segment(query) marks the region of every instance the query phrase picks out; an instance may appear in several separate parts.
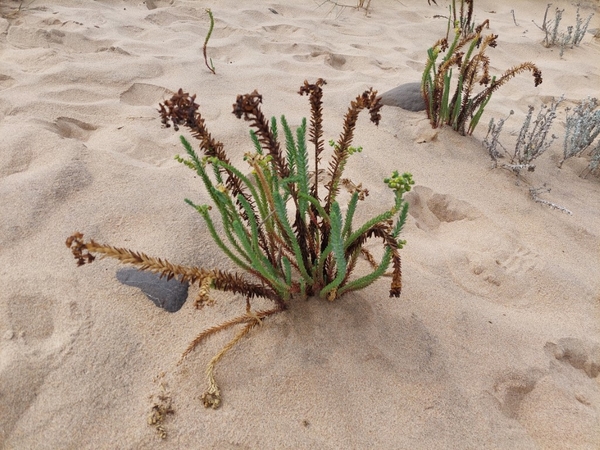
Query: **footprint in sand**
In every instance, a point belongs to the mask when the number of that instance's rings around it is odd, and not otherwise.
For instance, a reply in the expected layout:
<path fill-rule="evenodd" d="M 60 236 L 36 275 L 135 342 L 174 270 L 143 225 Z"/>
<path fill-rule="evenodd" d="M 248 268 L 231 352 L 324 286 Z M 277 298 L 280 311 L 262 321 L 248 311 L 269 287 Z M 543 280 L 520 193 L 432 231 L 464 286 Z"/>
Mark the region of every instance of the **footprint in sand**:
<path fill-rule="evenodd" d="M 288 41 L 279 42 L 280 36 L 292 36 L 296 33 L 306 31 L 301 28 L 293 25 L 285 24 L 275 24 L 261 27 L 264 31 L 278 37 L 277 40 L 272 42 L 269 38 L 267 43 L 262 39 L 256 43 L 264 54 L 290 54 L 293 60 L 304 63 L 322 62 L 327 65 L 337 70 L 347 71 L 350 70 L 357 70 L 367 65 L 373 64 L 380 66 L 380 62 L 370 56 L 362 56 L 357 54 L 336 52 L 328 46 L 312 44 L 300 43 L 296 42 L 293 38 Z M 290 67 L 278 61 L 277 68 L 286 69 Z M 354 48 L 360 49 L 361 45 L 353 44 Z"/>
<path fill-rule="evenodd" d="M 62 326 L 57 328 L 54 318 L 62 306 L 53 298 L 40 293 L 35 295 L 26 295 L 18 294 L 11 296 L 11 301 L 5 303 L 7 309 L 0 312 L 4 320 L 0 320 L 0 393 L 4 412 L 0 416 L 0 438 L 9 436 L 22 417 L 38 399 L 38 395 L 47 377 L 61 362 L 69 354 L 68 350 L 78 333 L 83 316 L 76 314 L 77 306 L 73 304 L 69 305 L 69 310 L 61 320 Z"/>
<path fill-rule="evenodd" d="M 41 295 L 39 296 L 15 296 L 8 304 L 8 314 L 7 314 L 11 332 L 15 335 L 26 339 L 28 343 L 38 342 L 51 336 L 54 331 L 54 322 L 52 316 L 54 305 L 54 300 Z M 30 313 L 35 310 L 35 314 Z"/>
<path fill-rule="evenodd" d="M 489 220 L 473 206 L 450 195 L 435 193 L 430 189 L 422 186 L 417 186 L 405 197 L 410 205 L 409 213 L 414 217 L 417 227 L 440 240 L 439 252 L 446 260 L 447 267 L 453 280 L 467 292 L 485 298 L 501 303 L 512 302 L 517 298 L 522 297 L 531 287 L 530 278 L 536 270 L 541 270 L 540 258 L 516 238 L 503 230 Z"/>
<path fill-rule="evenodd" d="M 134 83 L 125 91 L 120 94 L 120 101 L 123 103 L 134 106 L 155 106 L 160 102 L 174 95 L 174 92 L 166 88 L 157 85 L 142 83 Z"/>
<path fill-rule="evenodd" d="M 256 43 L 262 54 L 290 54 L 294 57 L 299 55 L 301 61 L 306 61 L 306 55 L 314 53 L 324 54 L 330 51 L 328 47 L 319 45 L 290 42 L 275 42 L 261 43 L 257 39 Z"/>
<path fill-rule="evenodd" d="M 513 419 L 518 419 L 521 404 L 525 398 L 535 387 L 537 381 L 542 375 L 541 371 L 530 370 L 532 371 L 522 373 L 514 372 L 508 373 L 499 377 L 494 384 L 492 392 L 493 397 L 497 400 L 497 404 L 501 412 L 507 417 Z"/>
<path fill-rule="evenodd" d="M 143 3 L 145 4 L 148 10 L 153 10 L 157 8 L 161 8 L 168 7 L 173 5 L 173 0 L 145 0 Z"/>
<path fill-rule="evenodd" d="M 448 253 L 448 265 L 454 280 L 468 292 L 494 301 L 503 304 L 512 303 L 516 300 L 522 303 L 527 301 L 527 293 L 532 287 L 531 280 L 536 272 L 540 271 L 542 267 L 539 256 L 525 247 L 514 238 L 493 227 L 472 230 L 467 234 L 471 238 L 464 245 L 460 245 Z M 466 235 L 460 238 L 465 239 Z"/>
<path fill-rule="evenodd" d="M 261 26 L 263 30 L 269 33 L 272 33 L 284 35 L 290 35 L 294 33 L 302 30 L 302 28 L 293 25 L 285 24 L 278 24 L 274 25 Z"/>
<path fill-rule="evenodd" d="M 70 86 L 63 88 L 58 88 L 45 92 L 40 95 L 43 99 L 46 99 L 54 103 L 59 103 L 71 105 L 76 104 L 85 104 L 97 102 L 108 99 L 107 98 L 106 94 L 96 89 L 92 89 L 82 86 L 75 87 Z"/>
<path fill-rule="evenodd" d="M 549 362 L 547 370 L 533 369 L 503 374 L 496 379 L 490 392 L 495 400 L 500 412 L 510 419 L 516 420 L 534 440 L 540 448 L 556 448 L 555 436 L 561 435 L 561 442 L 570 442 L 574 448 L 600 448 L 600 427 L 598 427 L 598 417 L 600 413 L 600 387 L 596 381 L 600 372 L 600 343 L 571 337 L 545 343 L 544 349 Z"/>
<path fill-rule="evenodd" d="M 16 82 L 15 79 L 7 75 L 3 74 L 0 73 L 0 90 L 6 89 L 10 87 Z"/>
<path fill-rule="evenodd" d="M 373 37 L 380 36 L 383 32 L 382 28 L 372 25 L 366 26 L 362 21 L 360 26 L 354 26 L 350 23 L 344 23 L 343 25 L 338 22 L 332 21 L 325 21 L 325 23 L 333 28 L 335 33 L 338 33 L 345 36 L 366 37 Z"/>
<path fill-rule="evenodd" d="M 335 53 L 328 50 L 316 50 L 307 54 L 293 55 L 293 59 L 300 62 L 309 62 L 322 61 L 327 65 L 338 70 L 354 70 L 357 62 L 363 66 L 366 62 L 368 65 L 368 60 L 367 58 Z"/>
<path fill-rule="evenodd" d="M 48 216 L 54 214 L 59 205 L 91 184 L 92 176 L 89 172 L 85 161 L 86 149 L 82 143 L 73 139 L 68 140 L 62 139 L 60 127 L 55 123 L 43 122 L 53 133 L 47 131 L 35 124 L 2 126 L 1 130 L 3 138 L 3 158 L 0 164 L 0 196 L 4 203 L 13 206 L 3 211 L 0 223 L 0 247 L 8 248 L 17 244 L 20 240 L 37 232 L 43 225 Z M 41 133 L 48 146 L 53 146 L 57 149 L 50 158 L 46 152 L 35 147 L 31 148 L 29 138 L 32 129 L 37 129 L 37 134 Z M 64 127 L 77 126 L 68 120 Z"/>
<path fill-rule="evenodd" d="M 415 218 L 417 227 L 426 231 L 436 230 L 444 222 L 448 223 L 457 221 L 468 220 L 475 220 L 481 216 L 477 209 L 466 202 L 459 200 L 448 194 L 439 194 L 424 186 L 416 186 L 405 197 L 410 206 L 409 210 L 409 214 Z"/>
<path fill-rule="evenodd" d="M 193 16 L 200 21 L 201 14 L 193 14 L 192 9 L 189 16 L 180 14 L 173 14 L 166 11 L 157 10 L 149 14 L 145 19 L 147 21 L 153 24 L 160 26 L 168 26 L 174 23 L 185 21 L 189 21 Z"/>
<path fill-rule="evenodd" d="M 522 246 L 518 246 L 515 251 L 503 260 L 498 260 L 500 267 L 504 269 L 508 275 L 515 274 L 526 273 L 531 271 L 537 267 L 535 254 L 528 249 Z"/>
<path fill-rule="evenodd" d="M 48 130 L 53 132 L 64 138 L 80 140 L 84 142 L 88 140 L 92 133 L 98 128 L 91 124 L 69 117 L 58 117 L 53 123 L 49 122 L 40 121 Z"/>
<path fill-rule="evenodd" d="M 597 378 L 600 374 L 600 344 L 589 341 L 585 341 L 575 338 L 563 338 L 553 342 L 548 342 L 544 347 L 548 354 L 563 365 L 568 365 L 576 369 L 581 371 L 590 378 Z"/>
<path fill-rule="evenodd" d="M 84 35 L 85 31 L 83 27 L 74 31 L 65 31 L 54 28 L 50 29 L 40 28 L 18 27 L 11 27 L 8 33 L 7 41 L 19 48 L 67 48 L 77 53 L 91 53 L 95 52 L 102 47 L 109 47 L 113 41 L 90 39 Z M 61 26 L 65 24 L 61 23 L 54 26 Z M 81 24 L 76 25 L 79 28 Z"/>

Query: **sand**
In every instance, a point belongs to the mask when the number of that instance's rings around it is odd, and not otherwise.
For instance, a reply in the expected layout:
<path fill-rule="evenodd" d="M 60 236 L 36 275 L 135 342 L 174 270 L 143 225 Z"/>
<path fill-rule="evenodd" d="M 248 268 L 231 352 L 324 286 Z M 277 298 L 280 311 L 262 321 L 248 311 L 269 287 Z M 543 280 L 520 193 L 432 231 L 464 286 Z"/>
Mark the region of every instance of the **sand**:
<path fill-rule="evenodd" d="M 204 368 L 211 357 L 231 338 L 231 330 L 206 341 L 179 366 L 180 354 L 201 330 L 244 312 L 244 299 L 216 294 L 217 305 L 195 311 L 191 298 L 177 314 L 158 309 L 139 289 L 121 284 L 114 275 L 120 266 L 108 259 L 78 269 L 64 242 L 74 230 L 98 241 L 145 252 L 178 263 L 226 269 L 232 267 L 211 240 L 199 215 L 182 200 L 207 201 L 199 180 L 172 157 L 182 152 L 176 132 L 162 128 L 156 107 L 179 88 L 196 94 L 210 129 L 239 164 L 251 147 L 246 124 L 230 114 L 235 95 L 260 90 L 266 116 L 285 114 L 294 127 L 310 112 L 307 100 L 296 93 L 303 80 L 327 79 L 324 100 L 325 138 L 337 138 L 349 101 L 371 85 L 380 92 L 421 79 L 427 48 L 446 33 L 446 2 L 429 6 L 425 0 L 373 1 L 369 13 L 322 2 L 155 1 L 28 1 L 0 1 L 0 447 L 7 449 L 146 449 L 150 448 L 245 449 L 599 449 L 600 441 L 600 178 L 583 174 L 587 158 L 573 158 L 558 169 L 564 133 L 564 110 L 587 96 L 598 96 L 600 43 L 590 32 L 574 49 L 544 48 L 539 28 L 547 2 L 476 0 L 476 21 L 488 18 L 500 45 L 488 51 L 494 75 L 525 60 L 535 62 L 543 72 L 543 84 L 535 89 L 530 74 L 521 74 L 494 94 L 474 135 L 463 137 L 448 128 L 431 129 L 424 113 L 384 106 L 379 128 L 360 118 L 354 142 L 365 149 L 350 160 L 346 175 L 371 190 L 361 212 L 363 218 L 389 207 L 390 198 L 381 180 L 395 170 L 412 172 L 417 185 L 408 195 L 410 214 L 404 233 L 402 297 L 388 299 L 389 278 L 332 303 L 314 298 L 294 301 L 287 312 L 267 320 L 225 357 L 215 372 L 223 393 L 223 406 L 217 410 L 204 409 L 200 397 L 205 388 Z M 516 112 L 506 123 L 501 140 L 511 148 L 530 104 L 537 108 L 565 95 L 552 131 L 560 137 L 520 181 L 508 170 L 494 169 L 482 143 L 489 120 Z M 170 403 L 173 412 L 163 422 L 166 440 L 147 421 L 153 406 Z M 205 67 L 201 50 L 208 27 L 207 5 L 212 8 L 216 25 L 207 49 L 217 75 Z M 539 196 L 571 211 L 571 215 L 531 200 L 528 188 L 545 185 L 552 190 Z M 589 29 L 600 29 L 600 5 L 595 1 L 582 3 L 582 17 L 595 12 Z M 565 9 L 562 26 L 575 24 L 575 6 L 560 0 L 554 4 Z"/>

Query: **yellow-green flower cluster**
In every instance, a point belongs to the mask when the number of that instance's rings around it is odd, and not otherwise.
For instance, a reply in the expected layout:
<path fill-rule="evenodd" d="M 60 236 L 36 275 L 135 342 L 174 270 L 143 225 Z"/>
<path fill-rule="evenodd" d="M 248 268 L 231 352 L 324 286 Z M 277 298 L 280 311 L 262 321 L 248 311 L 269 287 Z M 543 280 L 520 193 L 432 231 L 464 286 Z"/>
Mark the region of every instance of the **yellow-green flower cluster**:
<path fill-rule="evenodd" d="M 383 180 L 388 186 L 389 188 L 393 190 L 400 195 L 411 190 L 411 186 L 415 184 L 414 183 L 411 173 L 406 172 L 401 175 L 399 175 L 398 171 L 394 171 L 391 177 Z"/>

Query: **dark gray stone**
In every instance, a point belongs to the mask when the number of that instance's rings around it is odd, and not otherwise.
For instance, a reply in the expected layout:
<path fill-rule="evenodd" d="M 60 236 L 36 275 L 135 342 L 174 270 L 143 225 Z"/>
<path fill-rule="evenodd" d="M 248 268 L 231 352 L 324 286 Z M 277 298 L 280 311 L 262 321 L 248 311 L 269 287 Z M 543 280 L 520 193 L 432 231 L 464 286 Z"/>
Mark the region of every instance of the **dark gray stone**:
<path fill-rule="evenodd" d="M 139 288 L 155 305 L 169 312 L 175 312 L 179 310 L 187 300 L 189 283 L 181 283 L 175 279 L 167 280 L 165 277 L 161 278 L 156 274 L 131 268 L 125 268 L 117 270 L 116 277 L 123 284 Z"/>
<path fill-rule="evenodd" d="M 421 91 L 421 82 L 416 82 L 412 83 L 403 84 L 380 95 L 382 105 L 399 107 L 403 109 L 416 112 L 425 110 L 425 103 Z"/>

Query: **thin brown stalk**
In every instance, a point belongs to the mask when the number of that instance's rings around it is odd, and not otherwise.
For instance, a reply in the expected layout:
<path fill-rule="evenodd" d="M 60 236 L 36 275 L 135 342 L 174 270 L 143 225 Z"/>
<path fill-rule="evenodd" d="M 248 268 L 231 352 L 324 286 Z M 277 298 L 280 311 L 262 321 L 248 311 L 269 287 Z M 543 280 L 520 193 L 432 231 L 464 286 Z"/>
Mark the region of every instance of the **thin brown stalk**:
<path fill-rule="evenodd" d="M 271 299 L 280 306 L 285 305 L 276 293 L 264 284 L 253 283 L 248 281 L 238 274 L 224 272 L 220 270 L 210 270 L 194 267 L 190 267 L 173 264 L 164 259 L 151 257 L 143 253 L 97 243 L 93 240 L 83 242 L 83 234 L 76 233 L 68 238 L 66 244 L 71 250 L 79 265 L 93 262 L 95 258 L 93 253 L 119 260 L 122 263 L 131 265 L 141 270 L 152 272 L 168 279 L 176 278 L 181 282 L 198 283 L 208 277 L 212 278 L 212 283 L 215 289 L 244 295 L 251 298 L 258 297 L 263 297 Z"/>
<path fill-rule="evenodd" d="M 378 223 L 366 231 L 351 244 L 346 250 L 346 255 L 351 255 L 356 251 L 363 248 L 364 245 L 367 240 L 373 237 L 378 237 L 383 239 L 385 247 L 389 248 L 392 253 L 392 262 L 393 266 L 392 277 L 392 281 L 390 291 L 390 297 L 400 297 L 402 285 L 401 262 L 397 240 L 391 235 L 391 225 L 388 223 Z"/>
<path fill-rule="evenodd" d="M 370 120 L 378 126 L 380 117 L 379 111 L 383 105 L 381 104 L 376 92 L 371 88 L 360 95 L 352 102 L 345 116 L 343 133 L 342 131 L 338 141 L 331 161 L 329 167 L 330 180 L 326 187 L 328 193 L 325 202 L 325 211 L 329 212 L 332 203 L 335 199 L 339 191 L 339 184 L 347 159 L 349 155 L 348 150 L 351 146 L 359 113 L 366 108 L 370 111 Z"/>
<path fill-rule="evenodd" d="M 299 94 L 301 95 L 308 94 L 311 107 L 311 116 L 309 132 L 310 142 L 313 143 L 315 150 L 315 158 L 314 183 L 312 187 L 311 195 L 319 201 L 318 184 L 319 165 L 321 158 L 321 154 L 324 150 L 323 129 L 322 123 L 323 119 L 322 114 L 322 101 L 323 93 L 322 86 L 326 84 L 325 79 L 320 78 L 312 85 L 305 80 L 304 85 L 300 87 Z"/>
<path fill-rule="evenodd" d="M 214 368 L 218 361 L 241 339 L 250 332 L 250 330 L 260 323 L 258 319 L 254 319 L 240 331 L 234 337 L 220 352 L 211 359 L 206 368 L 206 374 L 208 385 L 208 389 L 202 396 L 203 403 L 206 408 L 210 407 L 213 409 L 219 408 L 221 404 L 221 397 L 219 389 L 214 376 Z"/>
<path fill-rule="evenodd" d="M 181 356 L 178 365 L 182 363 L 185 358 L 204 340 L 210 336 L 231 327 L 239 324 L 255 322 L 260 319 L 261 320 L 269 316 L 284 311 L 279 307 L 268 310 L 260 310 L 249 314 L 247 313 L 225 322 L 202 331 L 188 346 Z"/>
<path fill-rule="evenodd" d="M 491 83 L 489 87 L 474 97 L 470 113 L 476 110 L 483 101 L 504 84 L 516 75 L 525 71 L 531 71 L 534 78 L 534 86 L 537 87 L 542 83 L 542 73 L 536 65 L 530 62 L 526 62 L 507 70 L 500 78 Z"/>
<path fill-rule="evenodd" d="M 180 365 L 183 361 L 204 339 L 225 329 L 240 324 L 246 324 L 246 326 L 235 335 L 233 339 L 226 344 L 209 362 L 206 369 L 206 373 L 208 384 L 208 390 L 203 394 L 202 399 L 205 407 L 211 407 L 216 410 L 221 404 L 220 392 L 214 376 L 214 369 L 216 365 L 228 351 L 232 349 L 238 341 L 246 335 L 257 325 L 262 324 L 262 320 L 269 316 L 285 310 L 279 306 L 270 310 L 265 310 L 253 312 L 249 309 L 249 300 L 247 300 L 247 313 L 208 329 L 199 334 L 187 347 L 177 364 Z"/>

